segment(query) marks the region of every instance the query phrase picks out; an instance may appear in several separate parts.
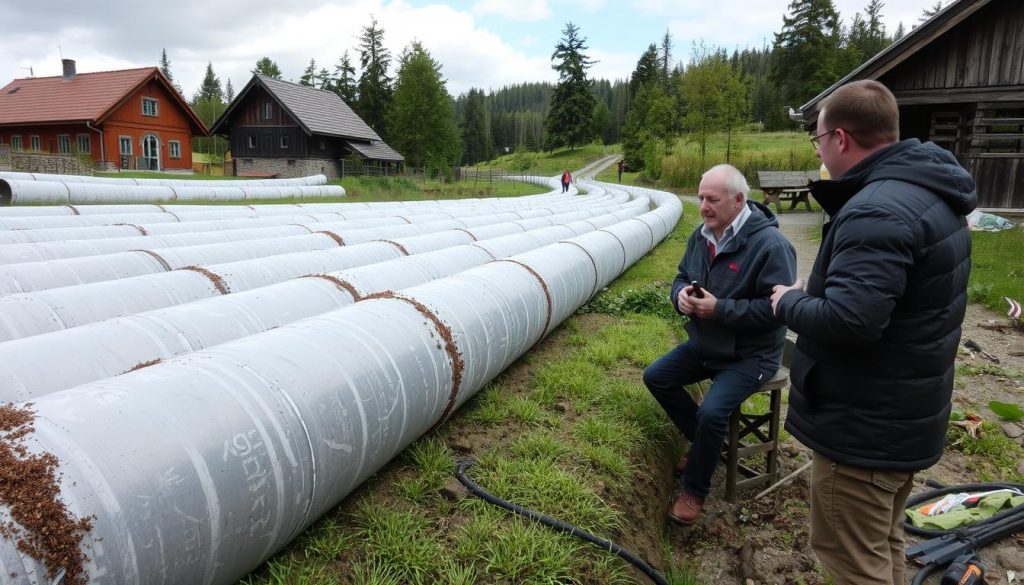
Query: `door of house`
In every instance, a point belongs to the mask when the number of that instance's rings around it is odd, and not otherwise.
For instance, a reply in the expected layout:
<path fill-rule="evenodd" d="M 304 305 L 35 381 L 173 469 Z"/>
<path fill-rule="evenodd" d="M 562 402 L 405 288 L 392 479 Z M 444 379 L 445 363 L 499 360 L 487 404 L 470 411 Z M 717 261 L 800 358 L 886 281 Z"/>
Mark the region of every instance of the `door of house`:
<path fill-rule="evenodd" d="M 160 151 L 158 139 L 153 135 L 145 135 L 142 141 L 143 165 L 146 170 L 160 171 Z"/>

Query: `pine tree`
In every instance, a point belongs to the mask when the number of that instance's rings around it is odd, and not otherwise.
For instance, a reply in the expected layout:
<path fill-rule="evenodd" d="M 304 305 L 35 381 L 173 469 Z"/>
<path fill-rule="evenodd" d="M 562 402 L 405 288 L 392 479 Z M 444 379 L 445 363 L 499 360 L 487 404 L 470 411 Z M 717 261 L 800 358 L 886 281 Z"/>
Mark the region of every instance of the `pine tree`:
<path fill-rule="evenodd" d="M 569 22 L 563 30 L 563 37 L 556 46 L 551 58 L 555 63 L 551 67 L 559 73 L 559 82 L 555 88 L 551 103 L 551 108 L 545 121 L 546 138 L 544 147 L 550 151 L 559 146 L 569 146 L 571 150 L 576 146 L 588 143 L 593 137 L 592 115 L 596 101 L 591 91 L 592 82 L 587 78 L 587 70 L 593 63 L 584 52 L 587 48 L 586 39 L 579 37 L 579 28 Z"/>
<path fill-rule="evenodd" d="M 168 79 L 179 94 L 183 94 L 183 91 L 179 83 L 175 80 L 171 70 L 171 65 L 167 55 L 165 47 L 161 53 L 161 57 L 159 63 L 159 68 L 164 75 Z"/>
<path fill-rule="evenodd" d="M 356 102 L 357 92 L 357 82 L 355 74 L 355 70 L 351 63 L 348 50 L 346 50 L 335 66 L 334 71 L 334 82 L 332 90 L 342 98 L 347 104 L 351 105 Z"/>
<path fill-rule="evenodd" d="M 902 38 L 905 34 L 905 29 L 901 20 L 898 24 L 896 29 L 893 35 L 892 41 L 894 42 Z"/>
<path fill-rule="evenodd" d="M 774 60 L 771 79 L 777 85 L 782 103 L 792 107 L 798 107 L 835 82 L 841 75 L 839 71 L 840 44 L 842 39 L 839 17 L 832 0 L 790 0 L 789 15 L 784 16 L 783 30 L 775 34 L 774 51 Z"/>
<path fill-rule="evenodd" d="M 212 62 L 208 62 L 207 68 L 196 99 L 198 100 L 203 99 L 222 101 L 223 97 L 223 93 L 220 80 L 215 74 L 212 66 Z"/>
<path fill-rule="evenodd" d="M 451 99 L 441 74 L 441 67 L 419 43 L 414 41 L 405 49 L 400 57 L 393 97 L 393 106 L 389 113 L 390 144 L 405 156 L 407 163 L 415 168 L 423 168 L 429 172 L 450 172 L 451 167 L 457 163 L 462 154 Z"/>
<path fill-rule="evenodd" d="M 282 74 L 278 65 L 268 57 L 262 57 L 257 62 L 255 68 L 250 71 L 254 74 L 258 74 L 277 79 L 281 79 Z"/>
<path fill-rule="evenodd" d="M 662 83 L 667 84 L 671 73 L 671 63 L 672 41 L 670 32 L 667 28 L 662 40 L 660 56 L 661 64 L 661 75 L 660 75 Z"/>
<path fill-rule="evenodd" d="M 482 90 L 471 88 L 464 97 L 464 104 L 461 119 L 461 135 L 464 152 L 462 161 L 470 165 L 490 159 L 492 155 L 492 149 L 489 134 L 487 110 L 485 102 L 485 97 Z"/>
<path fill-rule="evenodd" d="M 656 45 L 652 43 L 642 55 L 638 61 L 635 69 L 631 76 L 629 84 L 630 94 L 631 98 L 635 96 L 641 84 L 651 85 L 659 82 L 660 78 L 659 73 L 659 65 L 658 50 Z"/>
<path fill-rule="evenodd" d="M 355 109 L 363 120 L 383 136 L 387 134 L 386 121 L 392 98 L 392 81 L 387 73 L 391 58 L 390 54 L 383 44 L 384 30 L 379 27 L 375 18 L 371 18 L 371 24 L 363 27 L 359 42 L 361 73 L 358 84 L 358 98 Z"/>
<path fill-rule="evenodd" d="M 942 1 L 938 0 L 930 9 L 925 9 L 922 15 L 919 19 L 919 23 L 923 23 L 928 20 L 942 10 Z"/>
<path fill-rule="evenodd" d="M 226 84 L 225 91 L 225 101 L 230 104 L 234 99 L 235 93 L 230 79 L 228 79 Z"/>
<path fill-rule="evenodd" d="M 310 61 L 299 80 L 299 85 L 310 86 L 318 86 L 317 71 L 315 59 L 311 58 Z"/>

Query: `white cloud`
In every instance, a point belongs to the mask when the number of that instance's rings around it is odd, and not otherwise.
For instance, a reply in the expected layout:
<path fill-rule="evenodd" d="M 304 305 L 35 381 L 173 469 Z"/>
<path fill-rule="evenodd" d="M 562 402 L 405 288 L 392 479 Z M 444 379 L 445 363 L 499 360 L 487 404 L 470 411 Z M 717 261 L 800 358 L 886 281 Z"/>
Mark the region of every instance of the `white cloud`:
<path fill-rule="evenodd" d="M 522 21 L 541 21 L 551 17 L 552 13 L 547 0 L 482 0 L 474 4 L 472 10 L 475 15 L 497 15 L 511 20 Z"/>

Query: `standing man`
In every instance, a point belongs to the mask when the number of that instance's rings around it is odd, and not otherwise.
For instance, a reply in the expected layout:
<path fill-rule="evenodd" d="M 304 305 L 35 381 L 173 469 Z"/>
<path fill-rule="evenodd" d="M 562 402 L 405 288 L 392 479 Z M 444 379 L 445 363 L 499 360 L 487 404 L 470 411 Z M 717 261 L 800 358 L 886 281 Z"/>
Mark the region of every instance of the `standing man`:
<path fill-rule="evenodd" d="M 804 293 L 801 282 L 773 287 L 772 306 L 779 318 L 799 336 L 793 361 L 786 430 L 814 451 L 811 484 L 811 546 L 837 585 L 902 585 L 904 581 L 903 511 L 917 471 L 933 465 L 941 456 L 951 406 L 954 366 L 966 306 L 971 244 L 964 216 L 976 207 L 975 182 L 946 149 L 914 139 L 899 141 L 899 113 L 894 95 L 877 81 L 857 81 L 839 88 L 822 102 L 813 143 L 833 180 L 812 183 L 811 192 L 832 220 L 824 226 L 822 242 Z"/>
<path fill-rule="evenodd" d="M 622 175 L 626 167 L 626 164 L 624 158 L 620 158 L 617 165 L 618 182 L 621 183 Z"/>
<path fill-rule="evenodd" d="M 644 383 L 682 434 L 690 441 L 690 451 L 676 465 L 676 471 L 682 474 L 682 491 L 667 513 L 672 521 L 688 525 L 698 520 L 721 452 L 730 413 L 779 369 L 786 330 L 774 318 L 769 300 L 774 282 L 791 282 L 796 272 L 796 252 L 778 229 L 778 222 L 768 207 L 747 199 L 749 188 L 743 175 L 734 167 L 722 164 L 704 173 L 697 192 L 704 223 L 691 234 L 669 297 L 678 312 L 689 317 L 685 327 L 689 338 L 644 370 Z M 684 386 L 709 379 L 713 381 L 701 404 L 695 402 Z"/>

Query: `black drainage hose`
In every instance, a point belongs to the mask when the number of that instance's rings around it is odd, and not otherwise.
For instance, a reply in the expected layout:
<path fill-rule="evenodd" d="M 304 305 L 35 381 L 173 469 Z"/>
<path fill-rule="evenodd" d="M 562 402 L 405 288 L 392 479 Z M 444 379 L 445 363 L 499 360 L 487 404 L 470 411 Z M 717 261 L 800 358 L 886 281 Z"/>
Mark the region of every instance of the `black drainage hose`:
<path fill-rule="evenodd" d="M 647 563 L 619 545 L 607 540 L 602 539 L 569 524 L 494 496 L 483 489 L 465 475 L 466 469 L 472 465 L 473 461 L 461 461 L 457 467 L 456 474 L 458 479 L 471 493 L 492 504 L 546 525 L 561 532 L 568 533 L 598 546 L 615 554 L 636 567 L 658 585 L 669 585 L 665 577 Z"/>

